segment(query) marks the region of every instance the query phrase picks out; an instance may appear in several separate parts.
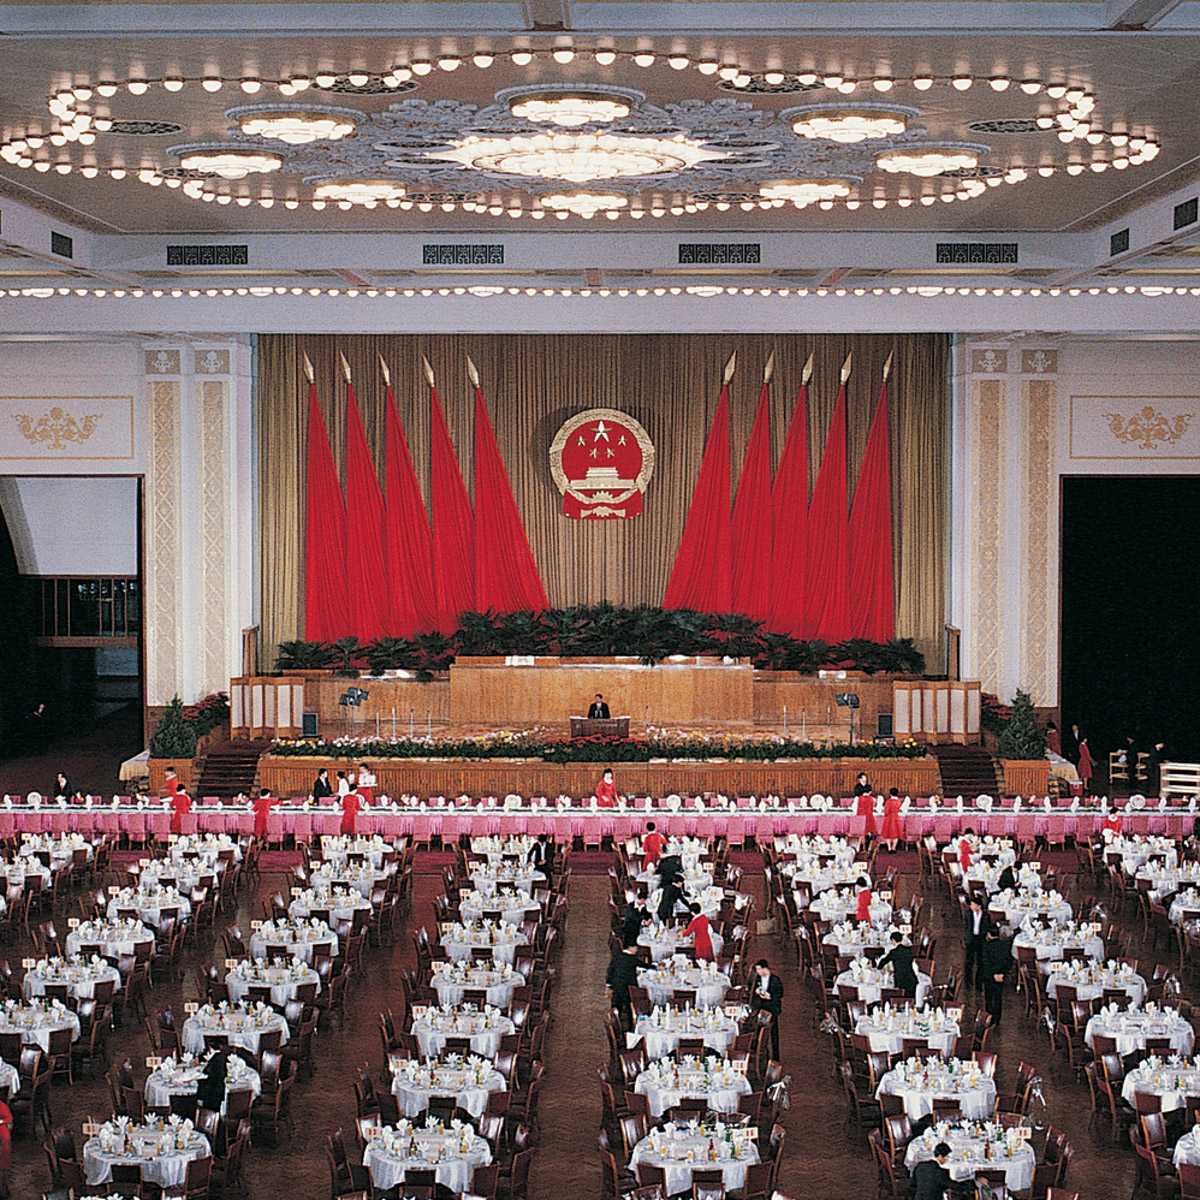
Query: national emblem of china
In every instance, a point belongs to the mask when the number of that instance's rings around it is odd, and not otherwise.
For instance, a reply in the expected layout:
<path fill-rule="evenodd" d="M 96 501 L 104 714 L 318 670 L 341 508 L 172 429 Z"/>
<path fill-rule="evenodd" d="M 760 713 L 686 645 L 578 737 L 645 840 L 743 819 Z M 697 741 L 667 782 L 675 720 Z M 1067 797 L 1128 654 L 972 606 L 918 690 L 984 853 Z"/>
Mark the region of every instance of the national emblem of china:
<path fill-rule="evenodd" d="M 596 408 L 587 410 L 568 419 L 558 431 L 550 447 L 550 465 L 554 480 L 563 497 L 563 512 L 568 518 L 592 520 L 635 517 L 642 512 L 643 495 L 653 472 L 654 447 L 642 425 L 627 414 L 611 409 Z"/>

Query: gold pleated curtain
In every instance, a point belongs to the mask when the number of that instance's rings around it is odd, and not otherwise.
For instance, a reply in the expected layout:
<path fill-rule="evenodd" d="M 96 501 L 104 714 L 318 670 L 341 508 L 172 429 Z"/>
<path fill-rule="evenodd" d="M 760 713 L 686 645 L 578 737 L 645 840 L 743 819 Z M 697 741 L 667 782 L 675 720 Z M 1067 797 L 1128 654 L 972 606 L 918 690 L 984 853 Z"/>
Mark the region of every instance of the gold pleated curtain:
<path fill-rule="evenodd" d="M 301 362 L 306 352 L 313 363 L 335 460 L 342 464 L 345 438 L 345 389 L 336 357 L 340 350 L 350 364 L 363 419 L 383 478 L 385 392 L 378 356 L 387 362 L 418 477 L 429 500 L 429 393 L 420 368 L 422 354 L 430 359 L 468 489 L 472 487 L 473 399 L 464 368 L 468 353 L 477 365 L 515 497 L 552 607 L 608 600 L 617 604 L 661 603 L 698 473 L 725 362 L 736 349 L 739 366 L 731 388 L 733 483 L 736 488 L 768 354 L 777 353 L 771 392 L 773 461 L 778 462 L 805 360 L 814 355 L 809 408 L 810 481 L 815 477 L 838 387 L 839 369 L 851 349 L 855 355 L 848 390 L 848 449 L 851 490 L 859 468 L 887 354 L 896 352 L 890 381 L 897 636 L 912 636 L 937 670 L 943 638 L 949 456 L 949 339 L 943 335 L 358 335 L 270 335 L 258 338 L 258 424 L 261 490 L 262 653 L 264 663 L 273 663 L 278 642 L 304 636 L 304 478 L 307 390 Z M 655 446 L 656 460 L 642 515 L 630 520 L 581 521 L 566 518 L 549 467 L 548 446 L 565 418 L 591 407 L 617 407 L 642 422 Z"/>

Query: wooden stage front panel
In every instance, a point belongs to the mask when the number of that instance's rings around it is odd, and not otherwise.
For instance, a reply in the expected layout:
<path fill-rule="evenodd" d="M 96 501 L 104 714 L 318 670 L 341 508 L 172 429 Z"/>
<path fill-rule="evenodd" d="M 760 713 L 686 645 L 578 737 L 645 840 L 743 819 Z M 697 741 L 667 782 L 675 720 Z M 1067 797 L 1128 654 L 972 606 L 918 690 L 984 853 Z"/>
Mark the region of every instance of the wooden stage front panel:
<path fill-rule="evenodd" d="M 660 797 L 672 794 L 778 795 L 785 798 L 816 794 L 850 796 L 859 771 L 866 771 L 873 786 L 882 793 L 893 787 L 912 797 L 940 792 L 940 778 L 935 758 L 871 760 L 863 759 L 796 760 L 789 762 L 703 761 L 612 764 L 621 794 Z M 591 794 L 604 768 L 604 763 L 550 764 L 539 760 L 367 759 L 378 779 L 377 792 L 390 795 L 500 797 L 513 793 L 526 797 L 542 795 L 552 800 L 562 793 L 577 799 Z M 264 755 L 260 762 L 260 782 L 283 797 L 307 795 L 322 765 L 335 772 L 358 764 L 357 760 Z"/>

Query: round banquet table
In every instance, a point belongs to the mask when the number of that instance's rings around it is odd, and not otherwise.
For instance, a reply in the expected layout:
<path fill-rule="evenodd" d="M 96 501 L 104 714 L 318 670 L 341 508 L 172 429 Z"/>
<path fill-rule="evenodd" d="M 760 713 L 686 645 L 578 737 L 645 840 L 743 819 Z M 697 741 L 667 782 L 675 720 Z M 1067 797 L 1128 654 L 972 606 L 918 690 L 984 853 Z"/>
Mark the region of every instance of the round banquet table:
<path fill-rule="evenodd" d="M 1173 899 L 1169 909 L 1169 920 L 1174 924 L 1181 924 L 1187 919 L 1195 919 L 1196 912 L 1200 910 L 1200 892 L 1195 889 L 1188 889 L 1188 891 L 1180 893 Z"/>
<path fill-rule="evenodd" d="M 526 835 L 503 837 L 492 835 L 471 838 L 470 850 L 472 854 L 487 859 L 492 863 L 497 863 L 505 857 L 515 858 L 524 863 L 537 839 Z"/>
<path fill-rule="evenodd" d="M 76 850 L 84 850 L 87 862 L 91 861 L 94 855 L 94 845 L 80 835 L 67 834 L 61 837 L 47 837 L 43 835 L 28 835 L 30 840 L 23 841 L 18 851 L 19 857 L 33 857 L 39 852 L 48 853 L 56 869 L 72 860 Z"/>
<path fill-rule="evenodd" d="M 120 990 L 121 978 L 118 970 L 103 959 L 99 963 L 82 963 L 42 964 L 26 972 L 22 987 L 22 992 L 26 1000 L 45 995 L 46 985 L 66 984 L 70 995 L 77 999 L 93 998 L 96 982 L 111 981 L 115 985 L 114 990 Z"/>
<path fill-rule="evenodd" d="M 113 1164 L 140 1165 L 143 1181 L 154 1183 L 165 1189 L 183 1186 L 186 1177 L 187 1165 L 191 1160 L 209 1157 L 212 1151 L 206 1137 L 193 1131 L 184 1150 L 176 1147 L 173 1134 L 142 1126 L 136 1127 L 133 1136 L 134 1152 L 129 1154 L 115 1153 L 104 1148 L 102 1136 L 90 1138 L 84 1145 L 82 1153 L 84 1171 L 89 1186 L 96 1186 L 110 1182 Z M 161 1151 L 157 1148 L 170 1136 L 170 1149 Z"/>
<path fill-rule="evenodd" d="M 797 865 L 793 870 L 788 870 L 789 864 L 781 864 L 780 873 L 790 877 L 793 890 L 797 890 L 802 887 L 807 887 L 810 895 L 816 897 L 828 891 L 850 887 L 866 875 L 865 871 L 860 870 L 858 864 L 841 865 L 832 867 L 821 867 L 815 860 Z"/>
<path fill-rule="evenodd" d="M 699 904 L 703 913 L 711 918 L 715 917 L 719 913 L 725 898 L 725 890 L 719 887 L 713 886 L 695 890 L 688 890 L 685 894 L 685 899 L 689 902 L 695 902 Z M 649 892 L 645 907 L 651 913 L 657 913 L 661 897 L 661 889 L 655 888 Z"/>
<path fill-rule="evenodd" d="M 112 896 L 107 905 L 107 918 L 115 921 L 121 911 L 135 910 L 143 924 L 157 927 L 161 920 L 161 914 L 164 909 L 176 909 L 180 919 L 185 920 L 191 915 L 191 905 L 188 899 L 173 889 L 138 889 L 127 895 Z"/>
<path fill-rule="evenodd" d="M 1023 1192 L 1032 1187 L 1036 1158 L 1033 1148 L 1026 1142 L 1017 1144 L 1008 1158 L 1005 1146 L 999 1147 L 991 1158 L 986 1157 L 984 1140 L 954 1127 L 943 1138 L 951 1146 L 951 1156 L 946 1165 L 952 1179 L 957 1182 L 971 1181 L 977 1172 L 987 1170 L 1005 1170 L 1008 1192 Z M 931 1129 L 908 1143 L 904 1162 L 910 1172 L 919 1162 L 932 1158 L 933 1149 L 944 1135 Z"/>
<path fill-rule="evenodd" d="M 130 866 L 127 872 L 133 879 L 132 887 L 169 887 L 182 894 L 189 895 L 199 887 L 215 888 L 217 873 L 212 866 L 200 866 L 160 862 L 144 868 L 139 867 L 135 864 Z"/>
<path fill-rule="evenodd" d="M 507 1009 L 511 1004 L 514 990 L 525 983 L 524 976 L 507 964 L 502 964 L 498 967 L 463 963 L 450 963 L 442 970 L 434 972 L 431 983 L 441 1006 L 450 1006 L 462 1003 L 466 989 L 486 991 L 486 1003 L 501 1009 Z"/>
<path fill-rule="evenodd" d="M 1200 1165 L 1200 1125 L 1194 1125 L 1191 1130 L 1181 1136 L 1176 1145 L 1172 1161 L 1177 1168 L 1180 1164 Z"/>
<path fill-rule="evenodd" d="M 839 956 L 856 956 L 868 949 L 881 949 L 890 943 L 891 927 L 880 927 L 869 925 L 844 924 L 836 927 L 822 937 L 822 944 L 836 947 Z"/>
<path fill-rule="evenodd" d="M 205 1068 L 202 1062 L 180 1063 L 168 1058 L 146 1078 L 144 1089 L 145 1101 L 148 1106 L 156 1108 L 169 1108 L 172 1096 L 196 1095 Z M 248 1090 L 255 1099 L 261 1094 L 261 1080 L 259 1074 L 238 1055 L 229 1055 L 226 1076 L 226 1101 L 231 1094 Z M 226 1111 L 226 1102 L 222 1102 L 222 1116 Z"/>
<path fill-rule="evenodd" d="M 263 926 L 252 934 L 250 944 L 250 954 L 252 958 L 268 958 L 267 946 L 283 946 L 289 957 L 298 957 L 311 964 L 316 946 L 328 946 L 330 956 L 335 957 L 339 954 L 338 936 L 323 922 L 315 927 L 309 922 L 302 923 L 291 922 L 282 926 L 276 922 L 264 922 Z"/>
<path fill-rule="evenodd" d="M 830 889 L 815 899 L 810 906 L 810 911 L 826 921 L 839 922 L 853 917 L 857 909 L 857 900 L 852 891 Z M 893 911 L 892 905 L 888 902 L 873 898 L 870 907 L 870 924 L 891 923 Z"/>
<path fill-rule="evenodd" d="M 1102 998 L 1105 989 L 1122 989 L 1136 1007 L 1145 1002 L 1147 986 L 1143 977 L 1135 972 L 1109 969 L 1096 961 L 1078 966 L 1074 964 L 1051 968 L 1047 978 L 1046 989 L 1049 995 L 1056 996 L 1060 984 L 1075 987 L 1079 1001 L 1088 1002 Z"/>
<path fill-rule="evenodd" d="M 1200 1069 L 1192 1065 L 1174 1064 L 1156 1055 L 1153 1060 L 1146 1060 L 1137 1067 L 1127 1072 L 1122 1082 L 1122 1097 L 1133 1107 L 1137 1092 L 1159 1096 L 1163 1113 L 1185 1108 L 1187 1095 L 1200 1094 Z M 1200 1155 L 1195 1161 L 1200 1162 Z"/>
<path fill-rule="evenodd" d="M 20 1076 L 16 1068 L 0 1059 L 0 1092 L 10 1099 L 20 1090 Z"/>
<path fill-rule="evenodd" d="M 289 965 L 259 965 L 243 960 L 226 973 L 225 982 L 231 1000 L 238 1004 L 247 996 L 251 986 L 270 986 L 272 1004 L 282 1007 L 295 998 L 297 989 L 305 984 L 314 983 L 320 992 L 320 979 L 316 971 L 298 959 Z"/>
<path fill-rule="evenodd" d="M 240 1047 L 258 1055 L 260 1037 L 265 1033 L 277 1031 L 281 1034 L 281 1044 L 286 1044 L 289 1038 L 288 1026 L 283 1016 L 272 1011 L 264 1012 L 257 1018 L 249 1013 L 246 1006 L 236 1005 L 223 1013 L 206 1005 L 185 1021 L 182 1031 L 181 1042 L 185 1051 L 198 1055 L 205 1052 L 205 1035 L 224 1035 L 230 1046 Z"/>
<path fill-rule="evenodd" d="M 515 1033 L 515 1026 L 510 1018 L 498 1013 L 481 1013 L 475 1010 L 454 1010 L 450 1012 L 439 1009 L 431 1010 L 413 1021 L 411 1031 L 416 1038 L 422 1058 L 436 1058 L 443 1052 L 447 1037 L 469 1037 L 471 1052 L 492 1060 L 499 1052 L 502 1037 Z"/>
<path fill-rule="evenodd" d="M 1076 929 L 1066 930 L 1057 928 L 1043 929 L 1026 926 L 1014 937 L 1013 944 L 1014 955 L 1018 948 L 1033 947 L 1039 962 L 1063 960 L 1066 950 L 1082 950 L 1089 959 L 1096 960 L 1104 958 L 1104 943 L 1098 935 L 1090 934 L 1084 937 Z"/>
<path fill-rule="evenodd" d="M 638 937 L 638 944 L 649 948 L 652 961 L 659 962 L 674 956 L 680 947 L 693 947 L 693 935 L 684 935 L 684 925 L 672 927 L 652 927 Z M 710 934 L 714 956 L 718 958 L 723 947 L 723 940 L 714 928 Z"/>
<path fill-rule="evenodd" d="M 324 861 L 339 866 L 347 861 L 349 854 L 363 855 L 366 862 L 376 869 L 381 867 L 385 855 L 394 848 L 377 835 L 373 837 L 359 836 L 351 838 L 344 835 L 324 835 L 321 839 L 321 856 Z"/>
<path fill-rule="evenodd" d="M 490 951 L 494 963 L 510 963 L 514 962 L 516 947 L 528 944 L 527 936 L 518 929 L 506 929 L 495 933 L 495 941 L 492 940 L 492 931 L 488 929 L 466 929 L 458 926 L 451 934 L 442 936 L 442 943 L 448 958 L 454 961 L 470 960 L 472 950 L 483 949 Z"/>
<path fill-rule="evenodd" d="M 181 836 L 169 845 L 168 857 L 175 861 L 182 861 L 190 855 L 198 855 L 213 861 L 224 855 L 231 857 L 234 862 L 242 862 L 242 851 L 239 843 L 227 834 L 204 833 Z"/>
<path fill-rule="evenodd" d="M 1169 869 L 1178 866 L 1178 850 L 1173 840 L 1168 838 L 1135 836 L 1133 837 L 1117 837 L 1105 846 L 1103 854 L 1106 861 L 1119 860 L 1124 871 L 1132 876 L 1152 857 L 1159 857 Z"/>
<path fill-rule="evenodd" d="M 1143 1010 L 1122 1012 L 1112 1016 L 1102 1012 L 1090 1017 L 1085 1032 L 1085 1043 L 1091 1050 L 1096 1034 L 1115 1037 L 1118 1053 L 1125 1056 L 1146 1048 L 1147 1037 L 1170 1037 L 1172 1054 L 1191 1055 L 1194 1041 L 1194 1032 L 1190 1023 L 1171 1010 L 1161 1010 L 1152 1017 Z"/>
<path fill-rule="evenodd" d="M 480 1078 L 469 1068 L 449 1065 L 435 1061 L 431 1063 L 410 1064 L 410 1068 L 403 1067 L 393 1075 L 391 1091 L 397 1097 L 403 1116 L 410 1118 L 416 1117 L 426 1110 L 432 1096 L 453 1098 L 456 1104 L 476 1118 L 482 1115 L 487 1104 L 489 1093 L 507 1091 L 506 1078 L 489 1065 Z"/>
<path fill-rule="evenodd" d="M 727 1157 L 723 1138 L 719 1140 L 718 1159 L 712 1162 L 708 1155 L 709 1138 L 706 1134 L 692 1133 L 683 1127 L 670 1134 L 653 1131 L 636 1144 L 631 1159 L 631 1167 L 635 1170 L 640 1163 L 664 1169 L 667 1194 L 691 1193 L 693 1170 L 721 1169 L 726 1193 L 744 1187 L 749 1166 L 759 1161 L 759 1154 L 755 1145 L 741 1134 L 735 1138 L 736 1158 Z"/>
<path fill-rule="evenodd" d="M 988 913 L 1000 913 L 1004 923 L 1013 927 L 1020 927 L 1025 920 L 1033 915 L 1047 917 L 1052 922 L 1065 925 L 1073 920 L 1071 905 L 1055 892 L 1039 892 L 1020 894 L 1001 892 L 993 895 L 987 899 Z"/>
<path fill-rule="evenodd" d="M 0 862 L 0 879 L 4 879 L 6 887 L 24 887 L 26 876 L 37 876 L 41 878 L 44 886 L 48 885 L 51 878 L 51 870 L 38 860 L 25 858 L 14 862 Z"/>
<path fill-rule="evenodd" d="M 519 926 L 527 919 L 540 918 L 541 906 L 527 894 L 522 893 L 506 895 L 485 895 L 475 890 L 461 899 L 459 909 L 461 918 L 466 921 L 480 921 L 487 917 L 500 920 L 506 924 Z"/>
<path fill-rule="evenodd" d="M 838 863 L 847 864 L 855 861 L 857 850 L 842 837 L 831 836 L 789 834 L 785 837 L 775 837 L 774 847 L 779 858 L 831 857 Z"/>
<path fill-rule="evenodd" d="M 0 1009 L 0 1033 L 20 1033 L 23 1045 L 35 1045 L 49 1053 L 50 1033 L 64 1029 L 69 1030 L 72 1042 L 79 1040 L 81 1029 L 79 1018 L 75 1013 L 61 1005 L 44 1010 L 41 1006 L 18 1002 L 7 1002 Z"/>
<path fill-rule="evenodd" d="M 332 868 L 325 868 L 313 871 L 310 877 L 312 887 L 320 891 L 329 891 L 338 887 L 358 892 L 364 899 L 368 899 L 376 888 L 383 885 L 388 877 L 389 871 L 385 869 L 378 869 L 368 864 L 359 867 L 347 866 Z"/>
<path fill-rule="evenodd" d="M 136 955 L 138 946 L 148 945 L 152 947 L 155 939 L 153 933 L 139 921 L 130 922 L 102 920 L 84 922 L 67 934 L 65 946 L 68 955 L 80 954 L 82 946 L 99 946 L 105 956 L 118 958 Z"/>
<path fill-rule="evenodd" d="M 706 1008 L 719 1005 L 731 985 L 731 979 L 727 974 L 684 960 L 663 960 L 661 965 L 655 968 L 640 968 L 637 973 L 639 986 L 646 988 L 652 1003 L 666 1006 L 672 1003 L 676 991 L 695 991 L 697 1007 Z"/>
<path fill-rule="evenodd" d="M 288 908 L 288 915 L 295 920 L 307 920 L 313 910 L 328 912 L 332 919 L 342 921 L 353 921 L 355 911 L 371 911 L 371 902 L 357 891 L 348 891 L 341 889 L 336 893 L 306 889 L 291 901 Z"/>
<path fill-rule="evenodd" d="M 842 986 L 852 986 L 857 988 L 859 999 L 867 1004 L 874 1004 L 882 1001 L 882 991 L 884 987 L 890 988 L 894 987 L 893 975 L 890 966 L 881 971 L 873 966 L 861 967 L 858 974 L 851 970 L 840 973 L 835 980 L 835 988 Z M 930 976 L 917 970 L 917 985 L 915 991 L 914 1002 L 919 1006 L 924 1006 L 932 984 Z"/>
<path fill-rule="evenodd" d="M 1188 862 L 1176 868 L 1162 868 L 1157 866 L 1145 865 L 1137 871 L 1136 878 L 1138 882 L 1144 881 L 1150 884 L 1150 897 L 1159 902 L 1166 896 L 1190 889 L 1200 887 L 1200 863 Z"/>
<path fill-rule="evenodd" d="M 739 1096 L 751 1094 L 752 1088 L 746 1075 L 735 1071 L 727 1061 L 707 1060 L 710 1070 L 694 1063 L 676 1064 L 670 1059 L 658 1059 L 638 1075 L 634 1089 L 636 1093 L 647 1097 L 652 1117 L 656 1118 L 685 1099 L 703 1099 L 710 1112 L 734 1113 L 738 1110 Z"/>
<path fill-rule="evenodd" d="M 458 1194 L 469 1191 L 474 1168 L 492 1163 L 492 1153 L 487 1141 L 473 1134 L 466 1152 L 462 1151 L 459 1136 L 452 1132 L 417 1131 L 411 1140 L 400 1136 L 395 1149 L 390 1148 L 391 1137 L 396 1135 L 395 1128 L 382 1131 L 388 1137 L 374 1136 L 369 1142 L 362 1157 L 374 1189 L 388 1191 L 404 1181 L 406 1168 L 434 1169 L 437 1183 Z"/>
<path fill-rule="evenodd" d="M 714 886 L 713 868 L 698 862 L 690 866 L 685 866 L 679 882 L 686 890 L 695 891 Z M 637 872 L 635 877 L 636 881 L 649 887 L 657 887 L 661 881 L 657 866 Z"/>
<path fill-rule="evenodd" d="M 951 1055 L 955 1047 L 960 1031 L 958 1023 L 947 1018 L 935 1029 L 931 1018 L 918 1016 L 909 1009 L 893 1010 L 893 1019 L 887 1022 L 875 1009 L 856 1023 L 855 1032 L 869 1037 L 872 1052 L 902 1053 L 904 1038 L 923 1040 L 933 1049 L 945 1056 Z"/>
<path fill-rule="evenodd" d="M 957 1069 L 952 1073 L 947 1070 L 945 1061 L 932 1060 L 921 1064 L 922 1075 L 918 1076 L 912 1071 L 906 1073 L 901 1066 L 888 1071 L 880 1079 L 876 1091 L 876 1099 L 886 1094 L 900 1097 L 906 1114 L 914 1122 L 932 1113 L 934 1099 L 953 1099 L 958 1100 L 963 1117 L 969 1120 L 987 1120 L 992 1116 L 996 1093 L 995 1081 L 972 1064 L 957 1060 Z"/>
<path fill-rule="evenodd" d="M 470 875 L 476 887 L 482 890 L 494 890 L 507 885 L 530 895 L 534 888 L 547 882 L 545 873 L 522 865 L 511 867 L 502 863 L 496 866 L 475 865 L 470 868 Z"/>
<path fill-rule="evenodd" d="M 726 1057 L 738 1033 L 738 1021 L 718 1008 L 679 1009 L 674 1007 L 656 1008 L 655 1013 L 638 1015 L 633 1031 L 626 1034 L 627 1047 L 633 1049 L 640 1043 L 644 1045 L 647 1058 L 654 1060 L 673 1054 L 681 1039 L 702 1040 L 705 1047 L 717 1053 L 722 1058 Z"/>

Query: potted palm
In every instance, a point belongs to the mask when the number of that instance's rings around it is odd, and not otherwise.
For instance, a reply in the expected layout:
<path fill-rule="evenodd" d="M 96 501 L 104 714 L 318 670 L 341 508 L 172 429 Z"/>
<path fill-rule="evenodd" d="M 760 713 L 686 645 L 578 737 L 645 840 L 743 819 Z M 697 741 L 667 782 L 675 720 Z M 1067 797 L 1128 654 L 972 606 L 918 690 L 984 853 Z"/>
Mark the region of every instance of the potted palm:
<path fill-rule="evenodd" d="M 160 793 L 163 787 L 166 769 L 173 768 L 184 787 L 190 790 L 193 784 L 193 771 L 197 740 L 195 726 L 185 718 L 182 700 L 177 694 L 168 705 L 150 741 L 149 751 L 150 787 L 152 792 Z"/>
<path fill-rule="evenodd" d="M 1049 788 L 1049 761 L 1045 755 L 1045 738 L 1038 726 L 1031 698 L 1028 693 L 1018 689 L 1011 706 L 1011 716 L 999 737 L 999 753 L 1004 774 L 1003 789 L 1006 795 L 1047 795 Z"/>

